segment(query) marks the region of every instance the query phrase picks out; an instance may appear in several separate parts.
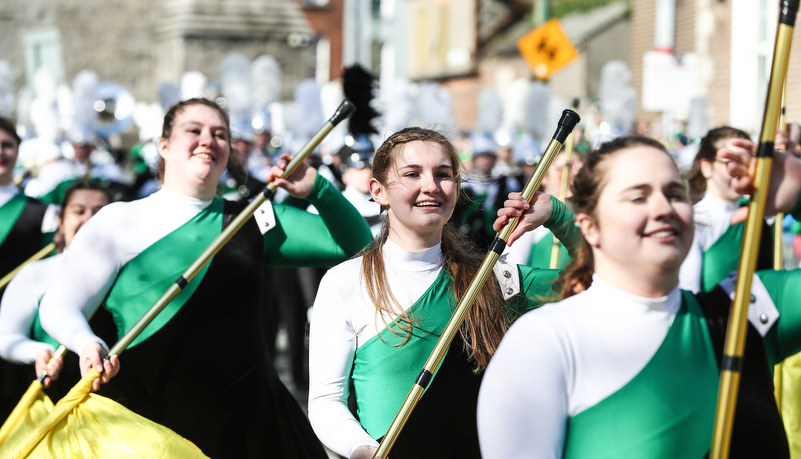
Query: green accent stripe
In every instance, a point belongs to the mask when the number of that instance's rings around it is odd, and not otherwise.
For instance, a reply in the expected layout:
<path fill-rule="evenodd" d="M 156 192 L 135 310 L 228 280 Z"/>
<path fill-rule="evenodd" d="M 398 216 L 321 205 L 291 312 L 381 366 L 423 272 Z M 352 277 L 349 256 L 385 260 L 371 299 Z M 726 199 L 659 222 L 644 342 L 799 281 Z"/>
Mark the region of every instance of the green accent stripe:
<path fill-rule="evenodd" d="M 688 292 L 683 292 L 682 305 L 660 347 L 642 371 L 617 392 L 568 420 L 568 430 L 564 459 L 607 458 L 655 459 L 700 458 L 708 451 L 713 428 L 719 378 L 718 367 L 704 317 L 694 296 Z"/>
<path fill-rule="evenodd" d="M 353 367 L 352 379 L 357 401 L 359 419 L 363 427 L 373 438 L 378 439 L 385 435 L 392 421 L 410 390 L 455 309 L 452 293 L 452 285 L 447 269 L 443 269 L 437 279 L 422 297 L 406 311 L 416 320 L 412 331 L 412 335 L 407 342 L 401 345 L 404 336 L 393 333 L 390 329 L 399 330 L 396 325 L 391 324 L 356 350 Z"/>
<path fill-rule="evenodd" d="M 526 265 L 547 270 L 550 266 L 550 260 L 554 237 L 553 233 L 548 232 L 542 239 L 532 246 Z M 564 245 L 560 241 L 557 261 L 558 259 L 557 269 L 563 269 L 570 261 L 570 257 L 567 250 Z"/>
<path fill-rule="evenodd" d="M 22 193 L 18 193 L 0 208 L 0 244 L 2 244 L 8 236 L 16 222 L 26 205 L 27 199 Z"/>
<path fill-rule="evenodd" d="M 708 250 L 704 252 L 702 260 L 702 271 L 701 286 L 704 291 L 710 291 L 727 277 L 729 273 L 737 269 L 741 247 L 741 243 L 744 224 L 740 223 L 735 225 L 730 225 L 726 230 L 712 245 Z"/>
<path fill-rule="evenodd" d="M 182 226 L 146 249 L 125 265 L 118 276 L 106 300 L 106 306 L 113 316 L 118 329 L 119 336 L 123 336 L 160 298 L 221 232 L 223 225 L 223 200 L 216 197 L 210 205 Z M 189 299 L 202 281 L 212 259 L 176 296 L 130 345 L 132 347 L 146 340 L 168 323 Z"/>

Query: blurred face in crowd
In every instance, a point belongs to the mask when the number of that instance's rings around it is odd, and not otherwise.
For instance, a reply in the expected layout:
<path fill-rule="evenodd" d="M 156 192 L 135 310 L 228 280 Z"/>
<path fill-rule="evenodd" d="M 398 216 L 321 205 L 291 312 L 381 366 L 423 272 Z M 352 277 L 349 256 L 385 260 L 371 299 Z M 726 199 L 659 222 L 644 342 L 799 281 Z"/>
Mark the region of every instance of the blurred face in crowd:
<path fill-rule="evenodd" d="M 494 168 L 497 159 L 495 155 L 489 154 L 480 154 L 478 155 L 474 155 L 472 162 L 472 170 L 476 171 L 479 175 L 490 176 L 493 168 Z"/>
<path fill-rule="evenodd" d="M 84 161 L 88 159 L 91 153 L 94 149 L 94 145 L 90 143 L 82 143 L 78 144 L 73 144 L 74 156 L 76 161 Z"/>
<path fill-rule="evenodd" d="M 742 195 L 736 192 L 733 187 L 733 182 L 734 178 L 730 175 L 727 169 L 727 162 L 716 157 L 713 161 L 701 160 L 701 172 L 706 179 L 707 187 L 707 191 L 717 198 L 731 202 L 734 202 L 740 199 Z M 715 148 L 719 150 L 725 146 L 725 143 L 730 139 L 722 139 L 715 144 Z"/>
<path fill-rule="evenodd" d="M 0 129 L 0 186 L 6 185 L 12 182 L 14 168 L 17 159 L 19 146 L 15 137 L 9 133 L 2 129 Z"/>
<path fill-rule="evenodd" d="M 59 226 L 63 234 L 65 246 L 68 248 L 78 230 L 94 215 L 103 207 L 109 203 L 107 196 L 102 191 L 87 189 L 82 189 L 73 191 L 66 206 L 62 211 L 62 214 L 59 220 Z"/>
<path fill-rule="evenodd" d="M 369 186 L 372 175 L 372 171 L 370 167 L 364 167 L 360 168 L 350 167 L 344 171 L 342 178 L 343 183 L 348 186 L 363 194 L 369 194 L 370 192 Z"/>

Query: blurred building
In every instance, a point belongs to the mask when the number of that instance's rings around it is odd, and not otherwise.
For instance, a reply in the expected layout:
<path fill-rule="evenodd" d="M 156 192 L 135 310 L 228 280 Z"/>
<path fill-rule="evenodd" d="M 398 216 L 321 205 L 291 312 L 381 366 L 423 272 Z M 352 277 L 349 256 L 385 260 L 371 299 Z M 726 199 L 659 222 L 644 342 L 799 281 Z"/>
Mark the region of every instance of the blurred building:
<path fill-rule="evenodd" d="M 379 78 L 382 90 L 387 90 L 397 79 L 408 79 L 413 85 L 432 81 L 446 88 L 451 97 L 454 126 L 446 127 L 462 131 L 470 130 L 475 124 L 478 94 L 483 87 L 495 88 L 504 100 L 508 97 L 509 83 L 517 79 L 533 79 L 532 71 L 517 49 L 517 41 L 538 25 L 534 17 L 537 0 L 344 0 L 343 65 L 358 63 L 372 70 Z M 586 103 L 597 101 L 601 66 L 611 60 L 629 60 L 629 8 L 626 0 L 593 1 L 557 0 L 547 3 L 555 5 L 550 12 L 560 15 L 564 29 L 580 52 L 577 59 L 552 77 L 548 83 L 551 92 L 566 102 L 578 97 Z M 346 24 L 359 24 L 351 28 Z"/>
<path fill-rule="evenodd" d="M 225 55 L 232 52 L 239 53 L 251 60 L 263 54 L 273 55 L 282 69 L 282 97 L 291 100 L 293 87 L 312 74 L 317 66 L 316 55 L 317 37 L 303 13 L 301 2 L 292 0 L 239 0 L 235 2 L 220 0 L 150 0 L 124 1 L 90 0 L 4 0 L 0 5 L 0 58 L 11 63 L 16 88 L 30 86 L 36 69 L 46 67 L 59 83 L 69 84 L 78 72 L 84 69 L 95 71 L 101 80 L 116 83 L 128 89 L 138 101 L 156 102 L 158 87 L 164 82 L 180 83 L 181 75 L 189 71 L 201 71 L 211 83 L 218 78 L 218 64 Z"/>
<path fill-rule="evenodd" d="M 709 128 L 725 124 L 758 134 L 764 108 L 777 24 L 779 1 L 770 0 L 631 0 L 631 66 L 635 87 L 640 95 L 638 118 L 649 122 L 667 134 L 685 127 L 692 131 L 693 120 L 706 118 L 705 123 Z M 794 33 L 787 83 L 787 120 L 797 122 L 801 117 L 801 109 L 792 103 L 801 95 L 801 37 Z"/>

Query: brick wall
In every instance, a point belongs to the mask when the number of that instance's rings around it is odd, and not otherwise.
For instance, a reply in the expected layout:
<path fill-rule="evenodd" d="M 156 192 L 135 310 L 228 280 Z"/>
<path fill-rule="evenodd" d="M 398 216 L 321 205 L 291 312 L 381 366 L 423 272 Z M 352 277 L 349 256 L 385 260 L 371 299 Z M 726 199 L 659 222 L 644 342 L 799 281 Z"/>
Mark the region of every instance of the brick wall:
<path fill-rule="evenodd" d="M 642 98 L 643 68 L 643 55 L 654 48 L 655 4 L 655 0 L 632 0 L 630 29 L 631 37 L 630 44 L 631 48 L 629 65 L 632 75 L 632 85 L 638 94 L 638 105 L 636 117 L 637 121 L 645 121 L 655 123 L 660 121 L 660 113 L 643 111 L 640 107 L 640 102 Z"/>

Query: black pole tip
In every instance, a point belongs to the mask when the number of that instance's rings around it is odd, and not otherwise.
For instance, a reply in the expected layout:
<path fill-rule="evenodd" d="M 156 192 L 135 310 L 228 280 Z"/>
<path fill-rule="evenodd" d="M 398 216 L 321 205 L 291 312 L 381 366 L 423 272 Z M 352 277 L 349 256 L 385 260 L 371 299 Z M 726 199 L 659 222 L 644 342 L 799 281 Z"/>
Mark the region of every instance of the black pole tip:
<path fill-rule="evenodd" d="M 341 122 L 348 118 L 354 113 L 356 109 L 354 104 L 348 99 L 344 99 L 334 114 L 329 120 L 330 123 L 335 126 Z"/>
<path fill-rule="evenodd" d="M 553 138 L 563 144 L 569 135 L 580 121 L 580 116 L 574 111 L 570 109 L 565 109 L 563 112 L 556 131 Z"/>
<path fill-rule="evenodd" d="M 799 7 L 799 0 L 783 0 L 780 2 L 779 17 L 779 23 L 787 25 L 791 27 L 795 27 L 796 18 Z"/>

